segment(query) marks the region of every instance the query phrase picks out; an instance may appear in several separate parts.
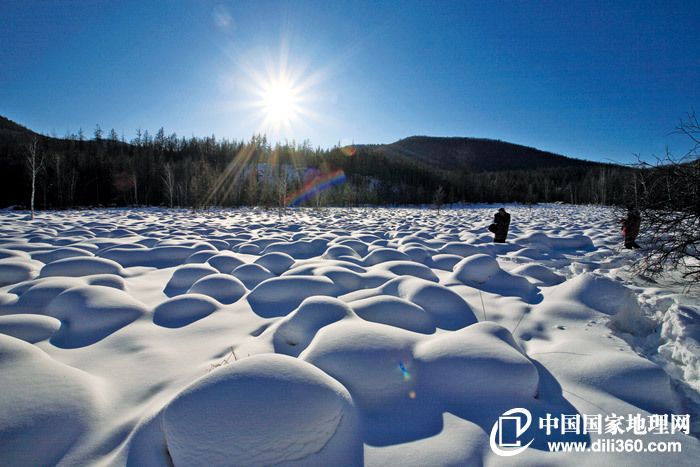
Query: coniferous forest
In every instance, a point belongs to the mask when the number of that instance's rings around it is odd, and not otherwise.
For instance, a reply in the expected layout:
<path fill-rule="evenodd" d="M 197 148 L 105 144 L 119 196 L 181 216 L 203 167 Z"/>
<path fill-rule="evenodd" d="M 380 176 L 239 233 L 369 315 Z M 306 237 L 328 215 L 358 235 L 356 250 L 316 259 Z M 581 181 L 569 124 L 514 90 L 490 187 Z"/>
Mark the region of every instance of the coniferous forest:
<path fill-rule="evenodd" d="M 318 206 L 399 205 L 467 202 L 562 202 L 580 204 L 621 204 L 629 200 L 629 183 L 638 169 L 623 166 L 571 159 L 525 147 L 492 140 L 460 139 L 459 144 L 469 146 L 470 162 L 461 164 L 444 156 L 456 147 L 448 138 L 411 138 L 389 145 L 363 145 L 329 148 L 312 147 L 308 141 L 272 145 L 264 135 L 255 135 L 248 141 L 221 139 L 214 137 L 184 137 L 159 129 L 154 134 L 140 130 L 128 141 L 114 130 L 105 132 L 98 126 L 87 136 L 83 131 L 60 138 L 41 135 L 0 116 L 0 159 L 4 168 L 0 175 L 0 206 L 29 207 L 32 175 L 35 183 L 35 205 L 38 210 L 96 206 L 128 206 L 139 205 L 200 208 L 219 206 L 253 206 L 272 207 L 292 204 Z"/>

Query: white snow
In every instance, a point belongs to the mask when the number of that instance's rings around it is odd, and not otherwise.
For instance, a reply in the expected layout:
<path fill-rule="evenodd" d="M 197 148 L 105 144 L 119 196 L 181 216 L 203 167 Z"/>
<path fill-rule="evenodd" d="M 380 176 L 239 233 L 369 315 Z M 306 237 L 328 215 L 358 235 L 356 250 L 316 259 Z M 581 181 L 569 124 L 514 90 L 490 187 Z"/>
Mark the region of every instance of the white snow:
<path fill-rule="evenodd" d="M 493 244 L 487 228 L 498 206 L 470 206 L 437 212 L 426 209 L 297 209 L 284 212 L 245 209 L 196 212 L 158 209 L 40 212 L 32 222 L 25 213 L 2 211 L 0 222 L 0 465 L 369 465 L 614 465 L 619 466 L 696 465 L 700 452 L 700 297 L 669 282 L 647 283 L 627 271 L 641 253 L 625 250 L 610 208 L 542 204 L 535 207 L 506 206 L 513 218 L 507 244 Z M 551 453 L 539 437 L 527 451 L 511 458 L 498 457 L 489 447 L 489 435 L 500 414 L 514 407 L 527 408 L 534 417 L 567 414 L 691 414 L 691 434 L 658 435 L 652 440 L 681 441 L 681 453 Z M 595 434 L 583 440 L 606 438 Z"/>
<path fill-rule="evenodd" d="M 205 317 L 217 310 L 219 306 L 215 300 L 209 296 L 197 293 L 190 293 L 175 297 L 163 302 L 156 307 L 153 312 L 153 322 L 158 325 L 170 328 L 177 328 L 185 326 Z"/>
<path fill-rule="evenodd" d="M 226 274 L 211 274 L 198 279 L 189 289 L 187 293 L 199 293 L 211 297 L 224 304 L 230 304 L 235 302 L 241 298 L 246 293 L 246 289 L 242 282 L 233 276 Z"/>
<path fill-rule="evenodd" d="M 229 365 L 194 382 L 174 398 L 165 409 L 163 417 L 163 429 L 169 452 L 175 465 L 275 465 L 283 462 L 287 465 L 355 465 L 362 462 L 363 453 L 361 432 L 351 397 L 346 388 L 318 368 L 298 359 L 281 355 L 267 354 L 245 359 L 239 363 Z"/>

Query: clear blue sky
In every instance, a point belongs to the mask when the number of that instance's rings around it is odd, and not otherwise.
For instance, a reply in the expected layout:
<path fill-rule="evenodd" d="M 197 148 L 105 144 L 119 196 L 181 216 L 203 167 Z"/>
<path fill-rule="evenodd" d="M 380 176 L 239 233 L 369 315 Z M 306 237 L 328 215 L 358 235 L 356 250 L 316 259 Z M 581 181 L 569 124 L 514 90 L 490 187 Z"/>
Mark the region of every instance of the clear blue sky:
<path fill-rule="evenodd" d="M 678 137 L 667 135 L 687 112 L 700 109 L 700 4 L 696 1 L 514 1 L 423 1 L 419 2 L 263 1 L 60 1 L 4 0 L 0 8 L 0 113 L 38 131 L 61 136 L 82 127 L 89 136 L 98 122 L 106 132 L 112 128 L 132 139 L 137 127 L 154 132 L 163 125 L 167 133 L 247 139 L 262 128 L 262 111 L 249 105 L 269 70 L 287 69 L 304 88 L 297 105 L 305 110 L 288 127 L 273 133 L 279 138 L 310 139 L 314 146 L 330 147 L 336 143 L 386 143 L 411 135 L 472 136 L 506 140 L 586 159 L 630 161 L 632 153 L 661 154 L 667 145 L 679 152 L 687 146 Z"/>

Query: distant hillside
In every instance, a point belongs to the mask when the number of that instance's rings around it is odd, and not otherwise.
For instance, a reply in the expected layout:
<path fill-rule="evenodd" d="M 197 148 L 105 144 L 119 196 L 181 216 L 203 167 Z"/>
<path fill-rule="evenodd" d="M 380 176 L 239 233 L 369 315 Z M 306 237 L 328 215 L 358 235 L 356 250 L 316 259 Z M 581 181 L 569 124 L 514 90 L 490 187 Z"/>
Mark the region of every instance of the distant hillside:
<path fill-rule="evenodd" d="M 587 167 L 603 165 L 595 162 L 576 159 L 530 147 L 497 140 L 460 137 L 444 137 L 414 136 L 384 145 L 359 145 L 359 150 L 372 154 L 380 154 L 386 157 L 406 158 L 434 168 L 452 171 L 485 172 L 570 167 Z"/>
<path fill-rule="evenodd" d="M 36 133 L 29 129 L 5 117 L 0 116 L 0 136 L 5 137 L 28 136 L 37 135 Z"/>

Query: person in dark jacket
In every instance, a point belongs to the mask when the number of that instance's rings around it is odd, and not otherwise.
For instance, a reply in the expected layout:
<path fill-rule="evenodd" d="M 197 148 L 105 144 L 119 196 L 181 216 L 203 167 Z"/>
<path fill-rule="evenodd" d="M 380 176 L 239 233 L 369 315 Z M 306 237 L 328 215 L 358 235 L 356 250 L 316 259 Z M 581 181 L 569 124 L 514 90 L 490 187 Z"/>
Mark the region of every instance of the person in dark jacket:
<path fill-rule="evenodd" d="M 623 219 L 621 219 L 622 227 L 622 233 L 624 237 L 624 247 L 630 249 L 635 248 L 642 248 L 636 243 L 636 239 L 639 234 L 641 221 L 641 216 L 639 212 L 636 208 L 630 206 L 628 209 L 627 216 Z"/>
<path fill-rule="evenodd" d="M 500 208 L 494 217 L 494 223 L 489 226 L 489 230 L 494 233 L 494 242 L 501 243 L 505 243 L 508 232 L 511 217 L 509 213 L 506 212 L 504 208 Z"/>

